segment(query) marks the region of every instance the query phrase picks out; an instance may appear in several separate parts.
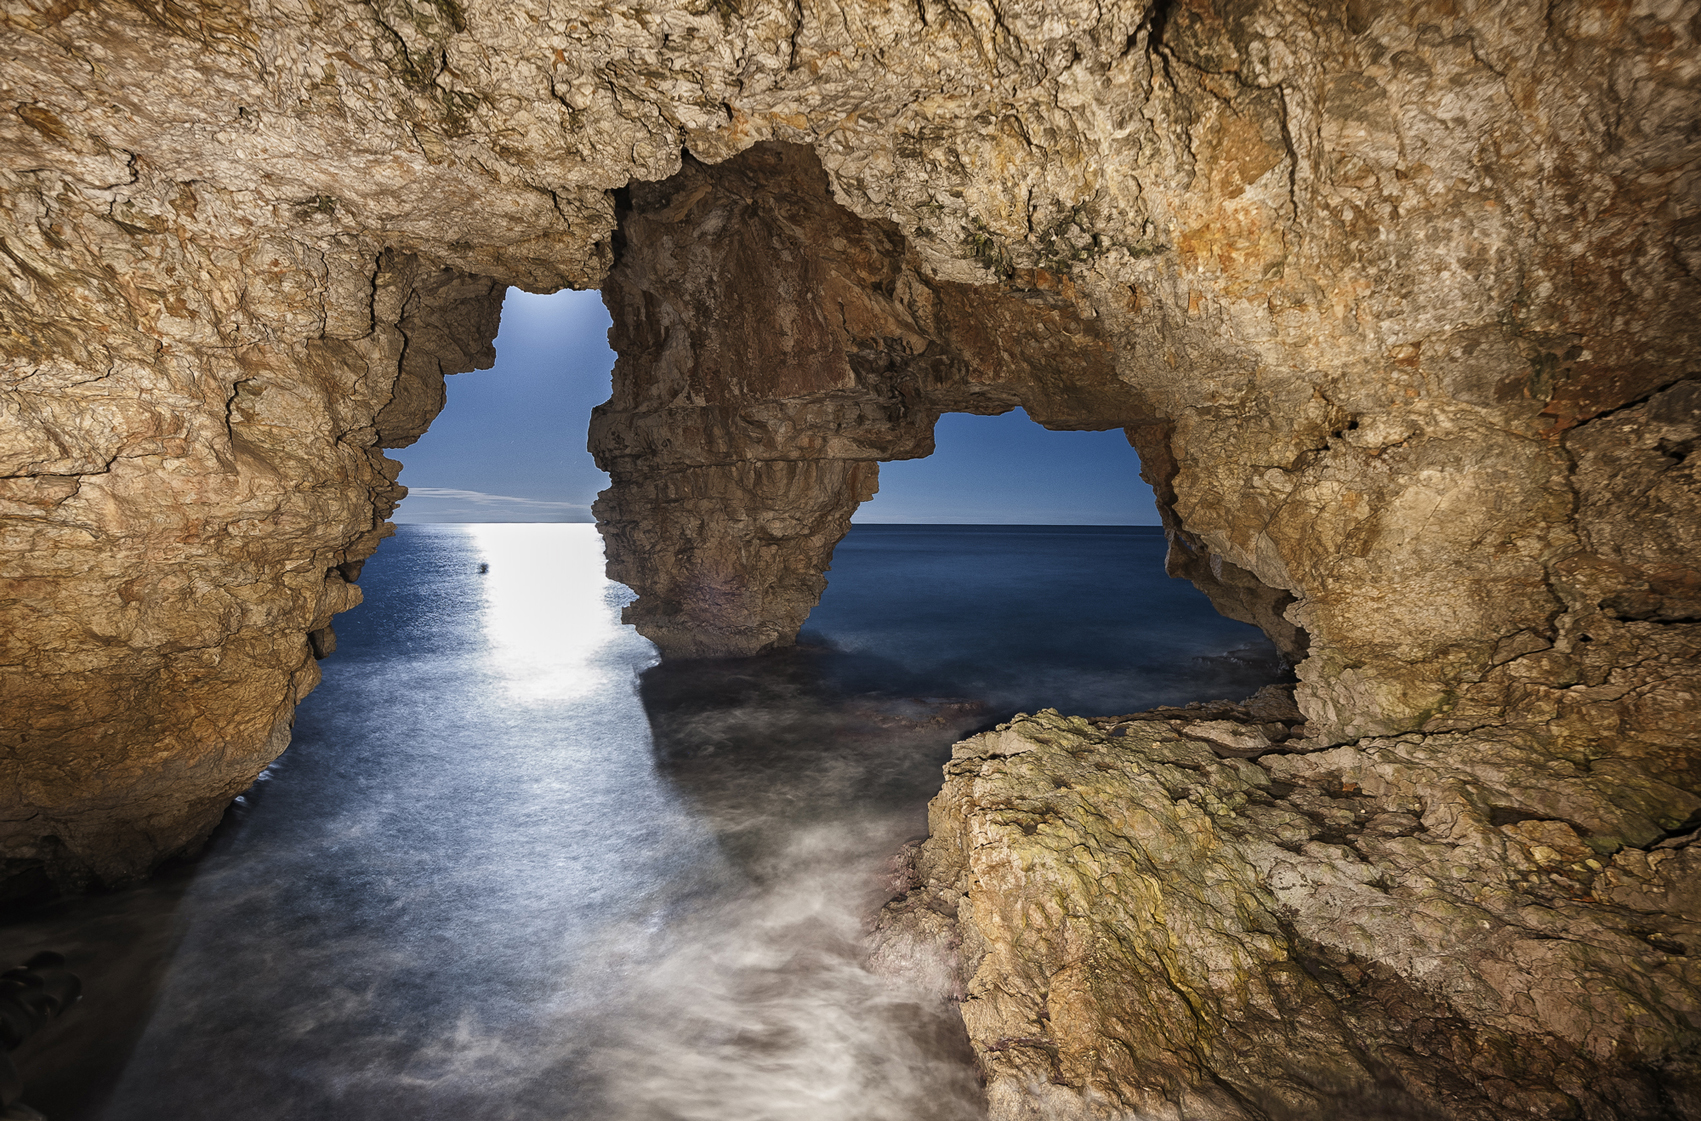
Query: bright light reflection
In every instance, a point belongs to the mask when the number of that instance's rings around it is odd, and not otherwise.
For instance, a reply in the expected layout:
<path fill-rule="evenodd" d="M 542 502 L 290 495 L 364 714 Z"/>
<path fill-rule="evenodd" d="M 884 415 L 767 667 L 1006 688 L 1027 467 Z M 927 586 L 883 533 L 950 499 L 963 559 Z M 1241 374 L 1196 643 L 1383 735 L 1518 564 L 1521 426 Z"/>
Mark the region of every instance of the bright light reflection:
<path fill-rule="evenodd" d="M 610 601 L 622 589 L 604 576 L 604 556 L 601 538 L 592 524 L 492 523 L 467 527 L 488 571 L 484 576 L 485 605 L 483 623 L 496 675 L 513 699 L 531 702 L 573 700 L 590 694 L 606 680 L 606 666 L 598 665 L 593 655 L 621 632 L 618 614 Z"/>

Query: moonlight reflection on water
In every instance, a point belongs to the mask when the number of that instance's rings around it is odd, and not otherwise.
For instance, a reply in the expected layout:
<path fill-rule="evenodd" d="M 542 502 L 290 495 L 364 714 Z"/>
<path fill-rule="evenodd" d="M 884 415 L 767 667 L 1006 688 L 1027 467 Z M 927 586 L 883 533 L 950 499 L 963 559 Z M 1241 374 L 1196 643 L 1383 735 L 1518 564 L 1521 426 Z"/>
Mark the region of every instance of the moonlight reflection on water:
<path fill-rule="evenodd" d="M 294 746 L 238 806 L 199 863 L 135 891 L 52 905 L 0 929 L 0 949 L 19 959 L 48 944 L 66 950 L 89 992 L 53 1035 L 18 1052 L 35 1105 L 57 1121 L 184 1121 L 315 1117 L 360 1119 L 609 1117 L 618 1121 L 973 1119 L 983 1111 L 955 1014 L 861 963 L 862 924 L 883 899 L 885 862 L 904 840 L 919 835 L 952 740 L 1035 699 L 1101 712 L 1252 691 L 1274 672 L 1254 655 L 1210 659 L 1260 640 L 1253 630 L 1218 618 L 1193 590 L 1161 577 L 1161 538 L 1136 531 L 857 527 L 841 548 L 828 594 L 804 635 L 813 647 L 765 658 L 656 666 L 652 646 L 618 621 L 629 592 L 603 578 L 600 539 L 587 525 L 408 526 L 366 566 L 366 605 L 338 619 L 339 649 L 299 715 Z"/>

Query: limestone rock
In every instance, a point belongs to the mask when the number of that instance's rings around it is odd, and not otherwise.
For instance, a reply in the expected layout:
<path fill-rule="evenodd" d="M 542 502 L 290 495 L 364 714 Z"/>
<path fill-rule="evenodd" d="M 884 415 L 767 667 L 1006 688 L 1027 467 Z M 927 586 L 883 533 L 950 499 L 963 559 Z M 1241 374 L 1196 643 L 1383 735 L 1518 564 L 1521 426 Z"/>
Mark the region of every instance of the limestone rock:
<path fill-rule="evenodd" d="M 711 168 L 693 161 L 662 184 L 634 184 L 620 213 L 620 256 L 603 289 L 614 319 L 615 392 L 592 420 L 591 445 L 612 483 L 595 508 L 610 551 L 610 574 L 641 592 L 626 617 L 671 656 L 749 654 L 791 642 L 826 585 L 821 574 L 858 504 L 876 493 L 878 462 L 931 453 L 933 423 L 943 411 L 999 413 L 1024 404 L 1037 419 L 1061 427 L 1129 427 L 1150 418 L 1141 397 L 1116 377 L 1112 350 L 1095 321 L 1081 319 L 1066 277 L 1029 269 L 1016 292 L 935 279 L 891 222 L 865 221 L 834 201 L 822 165 L 806 147 L 768 142 Z"/>
<path fill-rule="evenodd" d="M 960 743 L 930 813 L 931 838 L 910 859 L 911 877 L 876 925 L 874 961 L 884 969 L 940 961 L 956 966 L 941 995 L 955 994 L 985 1076 L 995 1121 L 1027 1117 L 1294 1118 L 1383 1116 L 1464 1118 L 1693 1116 L 1701 1101 L 1695 1022 L 1701 1011 L 1701 903 L 1690 885 L 1693 833 L 1661 842 L 1659 829 L 1694 811 L 1694 797 L 1676 797 L 1646 822 L 1646 807 L 1670 794 L 1647 788 L 1585 793 L 1577 769 L 1538 747 L 1413 734 L 1315 754 L 1222 754 L 1151 719 L 1106 726 L 1045 711 Z"/>
<path fill-rule="evenodd" d="M 14 790 L 108 765 L 96 743 L 178 766 L 208 735 L 138 694 L 182 697 L 250 769 L 304 683 L 278 667 L 253 675 L 227 641 L 242 611 L 183 606 L 183 625 L 124 631 L 78 622 L 111 602 L 97 587 L 193 586 L 192 563 L 171 548 L 124 545 L 142 514 L 100 491 L 111 473 L 140 479 L 270 478 L 246 437 L 222 449 L 227 415 L 266 416 L 278 480 L 335 508 L 314 512 L 323 554 L 291 544 L 267 572 L 354 564 L 396 493 L 384 467 L 326 450 L 405 442 L 434 405 L 433 367 L 463 369 L 485 346 L 490 305 L 426 339 L 430 321 L 380 277 L 385 254 L 496 291 L 604 283 L 625 362 L 593 439 L 617 482 L 602 506 L 616 571 L 642 594 L 633 618 L 674 654 L 743 652 L 789 642 L 876 461 L 925 453 L 932 414 L 1026 405 L 1045 424 L 1125 428 L 1138 444 L 1172 535 L 1171 565 L 1300 659 L 1301 701 L 1320 744 L 1407 730 L 1481 727 L 1515 716 L 1587 739 L 1611 724 L 1633 739 L 1668 740 L 1693 624 L 1685 623 L 1683 540 L 1649 524 L 1689 516 L 1691 473 L 1671 454 L 1658 507 L 1610 515 L 1625 523 L 1588 546 L 1587 460 L 1657 423 L 1638 403 L 1694 369 L 1690 309 L 1696 59 L 1692 25 L 1674 16 L 1522 4 L 1342 9 L 1240 1 L 979 10 L 920 7 L 550 7 L 519 1 L 54 7 L 13 0 L 0 24 L 8 369 L 0 430 L 18 684 L 9 744 Z M 219 499 L 245 529 L 221 537 L 193 504 L 175 538 L 196 537 L 220 585 L 247 588 L 259 616 L 315 621 L 280 575 L 234 584 L 223 576 L 280 539 L 265 486 Z M 175 642 L 247 684 L 195 700 L 204 672 L 165 669 Z M 33 794 L 7 815 L 32 846 L 70 830 L 37 818 Z M 1657 564 L 1613 541 L 1670 541 Z"/>
<path fill-rule="evenodd" d="M 442 373 L 489 364 L 500 292 L 492 283 L 374 248 L 364 283 L 368 322 L 361 337 L 173 350 L 162 345 L 151 369 L 113 356 L 109 368 L 74 376 L 50 354 L 11 354 L 0 393 L 19 422 L 5 431 L 40 441 L 17 453 L 15 475 L 0 481 L 5 589 L 11 624 L 0 629 L 0 690 L 6 697 L 0 848 L 13 869 L 48 862 L 65 881 L 120 880 L 199 843 L 234 798 L 286 747 L 295 704 L 320 680 L 316 661 L 334 646 L 330 617 L 359 603 L 358 567 L 390 530 L 384 519 L 405 492 L 380 448 L 412 442 L 442 406 Z M 144 246 L 125 259 L 131 281 L 182 266 L 173 251 L 151 261 Z M 43 301 L 76 297 L 44 270 L 32 276 L 32 295 Z M 253 290 L 203 292 L 242 310 Z M 16 238 L 20 253 L 52 227 L 26 226 Z"/>
<path fill-rule="evenodd" d="M 1468 1117 L 1495 1104 L 1630 1117 L 1648 1085 L 1682 1088 L 1692 980 L 1672 947 L 1691 939 L 1685 837 L 1700 781 L 1695 469 L 1701 43 L 1684 4 L 1259 0 L 876 4 L 339 0 L 92 4 L 2 0 L 0 46 L 0 860 L 51 867 L 62 881 L 121 880 L 192 844 L 276 752 L 401 489 L 381 448 L 406 446 L 441 404 L 440 375 L 486 363 L 502 290 L 605 286 L 621 361 L 590 441 L 615 482 L 599 504 L 613 572 L 640 593 L 631 618 L 671 656 L 744 653 L 789 643 L 818 593 L 832 547 L 885 460 L 927 454 L 939 412 L 1027 410 L 1053 428 L 1125 428 L 1158 495 L 1176 572 L 1266 631 L 1296 666 L 1302 717 L 1194 711 L 1123 722 L 1124 735 L 1044 765 L 1087 791 L 1020 803 L 1119 813 L 1142 790 L 1165 858 L 1204 876 L 1191 888 L 1142 869 L 1138 845 L 1094 855 L 1097 889 L 1036 831 L 983 821 L 1000 900 L 958 932 L 1013 978 L 1008 1000 L 983 989 L 972 1029 L 997 1058 L 1004 1095 L 1031 1077 L 1060 1117 L 1098 1094 L 1233 1114 L 1254 1084 L 1289 1112 L 1392 1082 Z M 1172 954 L 1129 894 L 1200 918 Z M 1308 1082 L 1273 1048 L 1287 1031 L 1333 1085 Z M 1058 965 L 1051 1028 L 1028 1002 L 1040 972 Z M 1029 857 L 1062 887 L 1029 897 L 1014 870 Z M 1070 964 L 1100 945 L 1139 982 Z M 1320 899 L 1344 908 L 1363 938 L 1333 931 Z M 940 811 L 938 852 L 969 827 Z M 1054 835 L 1110 837 L 1090 816 Z"/>

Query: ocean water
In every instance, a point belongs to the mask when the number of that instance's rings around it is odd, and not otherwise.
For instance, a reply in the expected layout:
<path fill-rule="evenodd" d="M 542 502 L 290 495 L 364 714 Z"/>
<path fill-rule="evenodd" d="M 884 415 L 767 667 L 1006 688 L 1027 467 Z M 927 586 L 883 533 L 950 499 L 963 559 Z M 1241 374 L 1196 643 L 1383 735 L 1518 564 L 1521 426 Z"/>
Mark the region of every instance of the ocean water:
<path fill-rule="evenodd" d="M 40 906 L 0 924 L 0 957 L 20 961 L 40 948 L 60 949 L 85 980 L 86 999 L 16 1052 L 32 1104 L 56 1121 L 551 1119 L 626 1121 L 969 1121 L 983 1110 L 958 1023 L 921 993 L 863 969 L 859 938 L 887 890 L 886 861 L 905 840 L 920 835 L 952 741 L 1018 711 L 1047 705 L 1092 715 L 1250 693 L 1282 672 L 1258 631 L 1220 618 L 1191 586 L 1162 576 L 1162 536 L 1138 528 L 857 526 L 836 553 L 828 591 L 794 651 L 757 659 L 657 664 L 653 646 L 618 621 L 629 591 L 603 577 L 600 538 L 583 525 L 405 526 L 365 567 L 366 604 L 338 619 L 339 648 L 298 716 L 293 746 L 231 811 L 204 854 L 137 888 Z"/>
<path fill-rule="evenodd" d="M 1196 700 L 1241 698 L 1273 680 L 1275 652 L 1260 630 L 1220 616 L 1193 585 L 1164 575 L 1165 541 L 1159 527 L 912 525 L 858 525 L 836 550 L 827 592 L 800 635 L 801 642 L 828 648 L 830 672 L 845 689 L 948 693 L 986 702 L 999 716 L 1046 707 L 1081 715 L 1110 715 Z"/>

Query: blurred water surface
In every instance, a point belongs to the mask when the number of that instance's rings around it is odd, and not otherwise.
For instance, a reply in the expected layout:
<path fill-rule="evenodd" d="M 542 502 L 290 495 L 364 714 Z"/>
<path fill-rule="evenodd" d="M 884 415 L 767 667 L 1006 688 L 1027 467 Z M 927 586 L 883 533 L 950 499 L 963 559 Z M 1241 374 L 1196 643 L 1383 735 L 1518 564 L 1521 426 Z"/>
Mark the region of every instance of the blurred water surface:
<path fill-rule="evenodd" d="M 1144 529 L 858 526 L 837 551 L 828 589 L 797 650 L 765 658 L 657 665 L 653 647 L 618 620 L 629 591 L 607 580 L 591 525 L 405 526 L 365 567 L 366 604 L 336 621 L 340 642 L 320 689 L 301 706 L 292 747 L 233 809 L 203 856 L 139 888 L 39 907 L 0 925 L 0 954 L 20 960 L 39 947 L 61 948 L 86 980 L 86 1001 L 17 1052 L 33 1104 L 55 1121 L 226 1121 L 232 1119 L 608 1118 L 612 1121 L 966 1121 L 982 1114 L 960 1027 L 944 1009 L 862 968 L 858 943 L 866 915 L 885 898 L 884 862 L 905 839 L 919 835 L 951 741 L 1018 710 L 1044 705 L 1098 714 L 1251 692 L 1278 673 L 1261 634 L 1218 617 L 1192 587 L 1162 576 L 1162 537 Z"/>

